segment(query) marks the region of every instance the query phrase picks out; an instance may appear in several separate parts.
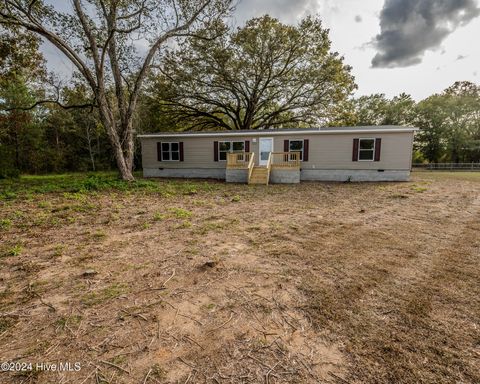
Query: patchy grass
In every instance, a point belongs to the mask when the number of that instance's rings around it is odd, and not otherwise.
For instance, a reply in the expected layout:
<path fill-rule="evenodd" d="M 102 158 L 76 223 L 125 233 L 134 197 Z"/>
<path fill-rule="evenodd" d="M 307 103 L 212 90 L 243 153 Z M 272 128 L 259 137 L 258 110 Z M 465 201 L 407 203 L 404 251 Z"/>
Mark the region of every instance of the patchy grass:
<path fill-rule="evenodd" d="M 64 382 L 167 383 L 365 383 L 480 383 L 478 367 L 480 295 L 478 280 L 480 273 L 480 173 L 443 173 L 417 172 L 408 183 L 304 183 L 296 185 L 249 186 L 200 181 L 170 180 L 140 180 L 135 183 L 124 183 L 111 174 L 23 177 L 16 181 L 0 181 L 1 235 L 0 302 L 0 342 L 3 360 L 12 360 L 25 355 L 24 361 L 81 361 L 82 371 L 65 374 Z M 2 379 L 14 384 L 24 382 L 48 383 L 63 380 L 56 372 L 37 371 L 31 376 L 4 372 Z"/>
<path fill-rule="evenodd" d="M 100 240 L 106 237 L 106 233 L 102 230 L 98 230 L 96 231 L 92 234 L 92 237 L 97 240 Z"/>
<path fill-rule="evenodd" d="M 4 247 L 3 251 L 0 251 L 0 257 L 15 257 L 20 255 L 23 249 L 23 246 L 20 244 L 15 244 L 15 245 L 8 247 Z"/>
<path fill-rule="evenodd" d="M 103 172 L 105 173 L 92 173 L 88 174 L 82 173 L 63 174 L 59 175 L 35 176 L 32 175 L 22 176 L 18 179 L 4 179 L 0 180 L 0 200 L 6 201 L 21 198 L 30 198 L 36 194 L 63 193 L 64 198 L 75 200 L 83 201 L 86 195 L 95 193 L 101 191 L 119 191 L 123 193 L 136 192 L 159 193 L 165 196 L 188 195 L 195 195 L 201 191 L 209 191 L 219 186 L 217 184 L 209 182 L 202 182 L 194 183 L 183 181 L 179 181 L 159 182 L 154 180 L 142 179 L 138 179 L 133 182 L 127 182 L 119 179 L 115 173 Z M 39 203 L 41 207 L 47 207 L 49 203 L 47 200 Z"/>
<path fill-rule="evenodd" d="M 174 207 L 169 209 L 170 213 L 175 217 L 180 219 L 183 218 L 189 218 L 192 216 L 192 212 L 182 208 L 178 208 Z"/>
<path fill-rule="evenodd" d="M 8 219 L 0 219 L 0 229 L 3 230 L 8 230 L 12 225 L 12 220 Z"/>
<path fill-rule="evenodd" d="M 9 318 L 0 318 L 0 334 L 1 334 L 5 332 L 10 328 L 12 327 L 14 323 L 13 319 Z"/>
<path fill-rule="evenodd" d="M 164 220 L 167 216 L 166 214 L 161 214 L 163 213 L 156 212 L 153 216 L 153 220 L 156 221 L 160 221 Z"/>
<path fill-rule="evenodd" d="M 428 190 L 428 188 L 420 186 L 414 185 L 413 185 L 411 189 L 415 192 L 420 193 L 422 193 Z"/>
<path fill-rule="evenodd" d="M 453 180 L 465 181 L 474 182 L 480 182 L 480 171 L 474 171 L 470 172 L 466 171 L 458 171 L 454 172 L 442 171 L 415 171 L 413 174 L 417 177 L 425 181 L 441 181 L 446 179 Z"/>
<path fill-rule="evenodd" d="M 55 323 L 58 328 L 58 329 L 63 330 L 69 329 L 69 327 L 73 327 L 77 328 L 81 323 L 82 317 L 81 315 L 73 315 L 69 316 L 62 316 L 55 321 Z"/>
<path fill-rule="evenodd" d="M 119 296 L 128 292 L 128 290 L 125 284 L 120 284 L 116 283 L 97 291 L 90 292 L 82 296 L 82 303 L 88 306 L 92 306 L 100 304 L 112 299 L 119 297 Z"/>

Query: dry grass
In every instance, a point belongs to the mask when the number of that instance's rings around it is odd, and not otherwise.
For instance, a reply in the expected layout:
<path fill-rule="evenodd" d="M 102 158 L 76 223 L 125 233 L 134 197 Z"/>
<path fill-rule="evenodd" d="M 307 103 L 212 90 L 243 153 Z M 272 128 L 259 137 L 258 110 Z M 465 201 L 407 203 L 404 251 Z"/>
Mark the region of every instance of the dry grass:
<path fill-rule="evenodd" d="M 289 186 L 273 185 L 269 187 L 204 183 L 162 182 L 144 189 L 55 192 L 55 188 L 41 189 L 19 197 L 10 190 L 0 202 L 0 360 L 30 362 L 81 362 L 80 372 L 46 372 L 0 373 L 0 383 L 419 383 L 480 383 L 480 321 L 480 179 L 477 174 L 419 173 L 408 183 L 356 184 L 310 183 Z"/>

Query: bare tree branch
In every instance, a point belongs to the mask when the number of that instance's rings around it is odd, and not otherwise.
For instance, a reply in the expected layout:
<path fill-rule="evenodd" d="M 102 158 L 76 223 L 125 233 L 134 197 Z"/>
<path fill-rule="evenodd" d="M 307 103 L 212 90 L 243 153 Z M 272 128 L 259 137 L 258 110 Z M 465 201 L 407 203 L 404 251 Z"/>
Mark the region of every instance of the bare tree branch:
<path fill-rule="evenodd" d="M 32 110 L 37 107 L 41 105 L 48 104 L 53 104 L 57 105 L 63 109 L 67 110 L 72 109 L 77 109 L 90 108 L 91 112 L 98 105 L 93 102 L 81 104 L 71 105 L 63 105 L 60 101 L 56 100 L 38 100 L 33 104 L 29 106 L 25 107 L 18 107 L 2 108 L 2 110 L 8 112 L 17 110 L 26 111 Z"/>

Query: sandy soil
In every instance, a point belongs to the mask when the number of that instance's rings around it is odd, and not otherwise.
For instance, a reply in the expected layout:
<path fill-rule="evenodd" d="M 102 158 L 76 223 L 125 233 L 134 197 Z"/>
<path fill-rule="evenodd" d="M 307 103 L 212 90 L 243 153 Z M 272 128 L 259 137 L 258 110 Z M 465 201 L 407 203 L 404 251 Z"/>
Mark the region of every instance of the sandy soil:
<path fill-rule="evenodd" d="M 1 202 L 1 215 L 13 224 L 0 230 L 0 361 L 41 363 L 80 362 L 81 370 L 49 372 L 41 368 L 19 372 L 0 372 L 0 383 L 451 383 L 480 383 L 480 178 L 421 173 L 406 183 L 351 184 L 307 183 L 285 186 L 216 185 L 211 191 L 169 196 L 148 193 L 38 194 L 27 200 Z"/>

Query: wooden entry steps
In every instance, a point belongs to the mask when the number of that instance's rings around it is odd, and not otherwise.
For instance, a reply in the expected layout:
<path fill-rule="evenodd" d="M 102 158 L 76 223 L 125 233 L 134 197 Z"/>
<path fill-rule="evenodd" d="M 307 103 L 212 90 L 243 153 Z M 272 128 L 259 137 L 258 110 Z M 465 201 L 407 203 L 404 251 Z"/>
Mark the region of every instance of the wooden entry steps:
<path fill-rule="evenodd" d="M 298 183 L 300 180 L 300 152 L 270 152 L 266 164 L 261 166 L 255 164 L 255 153 L 245 152 L 235 152 L 227 154 L 226 177 L 226 182 L 248 182 L 248 184 L 258 184 L 269 185 L 271 177 L 271 172 L 277 173 L 273 175 L 272 180 L 277 183 Z"/>
<path fill-rule="evenodd" d="M 269 170 L 267 167 L 255 166 L 252 171 L 251 176 L 249 179 L 249 184 L 259 184 L 268 185 L 269 181 Z"/>

